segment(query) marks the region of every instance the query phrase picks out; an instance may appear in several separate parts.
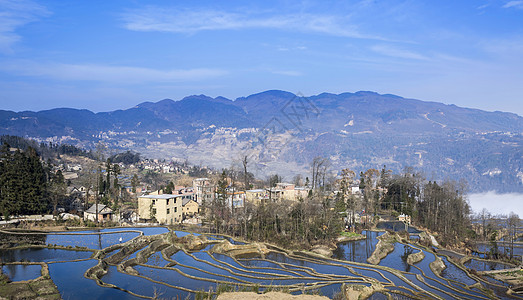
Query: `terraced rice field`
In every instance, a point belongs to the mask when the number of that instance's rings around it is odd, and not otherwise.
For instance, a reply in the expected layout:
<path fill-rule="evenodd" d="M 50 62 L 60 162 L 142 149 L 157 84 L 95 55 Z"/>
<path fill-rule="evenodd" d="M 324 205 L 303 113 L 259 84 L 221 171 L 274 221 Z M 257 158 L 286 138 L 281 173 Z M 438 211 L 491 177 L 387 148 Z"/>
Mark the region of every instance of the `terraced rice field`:
<path fill-rule="evenodd" d="M 10 271 L 12 276 L 21 280 L 33 279 L 40 265 L 22 271 L 21 266 L 24 262 L 40 262 L 48 265 L 50 275 L 64 299 L 86 298 L 93 299 L 111 298 L 126 299 L 151 298 L 157 296 L 161 298 L 192 298 L 202 294 L 224 289 L 260 291 L 277 289 L 296 294 L 313 292 L 332 297 L 345 285 L 372 287 L 375 291 L 370 299 L 383 299 L 389 296 L 410 299 L 485 299 L 510 298 L 504 292 L 508 289 L 503 283 L 474 276 L 466 268 L 455 265 L 445 256 L 440 256 L 414 243 L 396 243 L 393 251 L 377 265 L 367 264 L 366 259 L 374 252 L 379 232 L 365 232 L 366 240 L 341 243 L 332 258 L 325 258 L 268 246 L 266 253 L 237 256 L 217 252 L 215 246 L 222 243 L 245 244 L 226 236 L 188 233 L 180 231 L 169 232 L 168 228 L 156 227 L 152 228 L 132 228 L 46 234 L 46 243 L 53 248 L 25 246 L 0 251 L 0 257 Z M 429 265 L 439 257 L 447 267 L 441 274 L 433 271 Z M 422 251 L 425 256 L 421 261 L 413 264 L 406 263 L 408 255 Z M 201 247 L 193 248 L 184 246 L 191 240 L 204 241 Z M 523 299 L 520 295 L 511 297 Z M 473 267 L 482 267 L 476 263 Z"/>

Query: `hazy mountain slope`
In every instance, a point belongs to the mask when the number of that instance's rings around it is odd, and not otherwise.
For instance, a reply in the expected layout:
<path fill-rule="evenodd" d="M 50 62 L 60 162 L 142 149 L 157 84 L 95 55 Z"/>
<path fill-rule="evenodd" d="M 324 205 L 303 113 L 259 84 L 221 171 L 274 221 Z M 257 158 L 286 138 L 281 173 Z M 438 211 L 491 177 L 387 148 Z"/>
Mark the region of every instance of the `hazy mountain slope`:
<path fill-rule="evenodd" d="M 348 167 L 358 171 L 373 167 L 380 168 L 384 165 L 398 171 L 408 165 L 422 171 L 431 179 L 441 179 L 447 177 L 467 179 L 472 191 L 490 190 L 523 192 L 523 118 L 515 114 L 500 112 L 489 112 L 443 104 L 368 92 L 333 94 L 325 93 L 305 98 L 284 91 L 272 90 L 237 99 L 233 101 L 222 97 L 213 98 L 203 95 L 188 96 L 178 102 L 167 99 L 157 102 L 145 102 L 129 109 L 98 113 L 82 110 L 61 108 L 38 112 L 18 112 L 0 111 L 0 133 L 18 135 L 52 141 L 67 141 L 74 144 L 93 145 L 100 140 L 116 148 L 137 150 L 145 155 L 162 158 L 187 159 L 193 162 L 219 167 L 228 167 L 242 155 L 250 155 L 253 171 L 259 176 L 278 172 L 289 179 L 297 172 L 307 175 L 309 163 L 316 156 L 330 157 L 333 171 Z"/>

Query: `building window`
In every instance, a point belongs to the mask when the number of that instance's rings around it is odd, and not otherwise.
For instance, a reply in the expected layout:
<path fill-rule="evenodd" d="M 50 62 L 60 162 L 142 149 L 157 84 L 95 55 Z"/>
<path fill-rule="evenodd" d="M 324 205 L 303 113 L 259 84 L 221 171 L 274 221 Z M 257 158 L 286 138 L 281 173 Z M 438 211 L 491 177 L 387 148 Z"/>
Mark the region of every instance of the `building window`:
<path fill-rule="evenodd" d="M 177 207 L 174 207 L 174 211 L 176 214 L 177 210 Z"/>
<path fill-rule="evenodd" d="M 170 214 L 170 210 L 171 209 L 167 208 L 167 214 Z"/>
<path fill-rule="evenodd" d="M 166 204 L 168 207 L 169 203 L 169 199 L 166 200 Z"/>
<path fill-rule="evenodd" d="M 156 200 L 153 199 L 152 201 L 152 205 L 155 205 Z"/>

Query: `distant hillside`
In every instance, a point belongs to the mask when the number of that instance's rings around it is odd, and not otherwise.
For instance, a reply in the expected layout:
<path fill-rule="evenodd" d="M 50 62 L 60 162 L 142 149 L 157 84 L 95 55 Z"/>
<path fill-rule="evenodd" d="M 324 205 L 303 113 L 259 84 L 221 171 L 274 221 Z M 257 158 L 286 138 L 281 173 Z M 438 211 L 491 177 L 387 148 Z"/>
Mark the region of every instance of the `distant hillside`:
<path fill-rule="evenodd" d="M 447 177 L 466 179 L 472 191 L 496 190 L 502 192 L 516 191 L 523 192 L 522 144 L 523 136 L 523 117 L 510 113 L 485 111 L 368 92 L 333 94 L 325 93 L 305 98 L 283 91 L 268 91 L 233 100 L 220 97 L 190 96 L 178 101 L 166 99 L 155 103 L 146 102 L 129 109 L 98 113 L 82 110 L 62 108 L 36 112 L 22 112 L 0 111 L 0 134 L 18 135 L 42 140 L 67 142 L 89 148 L 101 139 L 111 147 L 123 150 L 131 149 L 152 157 L 180 159 L 217 167 L 228 167 L 242 155 L 248 154 L 253 162 L 251 167 L 258 176 L 276 173 L 286 176 L 289 181 L 295 172 L 307 176 L 309 164 L 315 156 L 330 157 L 334 170 L 347 167 L 358 171 L 370 168 L 381 168 L 384 164 L 397 172 L 407 165 L 423 171 L 429 179 L 439 179 Z"/>

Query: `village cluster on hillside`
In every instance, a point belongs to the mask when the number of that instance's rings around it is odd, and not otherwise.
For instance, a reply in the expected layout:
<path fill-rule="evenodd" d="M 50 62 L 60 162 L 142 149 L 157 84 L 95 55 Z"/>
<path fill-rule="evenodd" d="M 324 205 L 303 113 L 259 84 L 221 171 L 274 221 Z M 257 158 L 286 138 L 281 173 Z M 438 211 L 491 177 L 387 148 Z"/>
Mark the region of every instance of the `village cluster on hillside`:
<path fill-rule="evenodd" d="M 163 224 L 189 223 L 200 224 L 202 208 L 205 204 L 209 204 L 217 198 L 216 182 L 209 178 L 194 178 L 191 186 L 175 186 L 169 194 L 162 189 L 153 191 L 149 191 L 145 185 L 136 192 L 138 208 L 129 213 L 129 211 L 115 212 L 110 207 L 103 204 L 98 204 L 98 215 L 94 203 L 87 210 L 83 211 L 84 203 L 82 199 L 86 199 L 86 188 L 82 186 L 68 188 L 69 194 L 75 196 L 70 209 L 79 212 L 83 212 L 85 219 L 95 221 L 97 217 L 100 222 L 107 221 L 137 222 L 141 223 L 152 222 Z M 311 186 L 297 186 L 291 183 L 279 182 L 272 187 L 242 190 L 228 185 L 226 192 L 226 204 L 231 209 L 241 209 L 247 203 L 254 205 L 276 201 L 287 202 L 291 204 L 306 198 L 312 191 Z M 363 197 L 357 182 L 351 186 L 351 194 L 358 198 Z M 354 216 L 358 221 L 365 211 L 361 211 Z M 127 192 L 133 193 L 131 187 L 127 187 Z M 338 191 L 334 191 L 331 196 L 334 197 Z"/>

